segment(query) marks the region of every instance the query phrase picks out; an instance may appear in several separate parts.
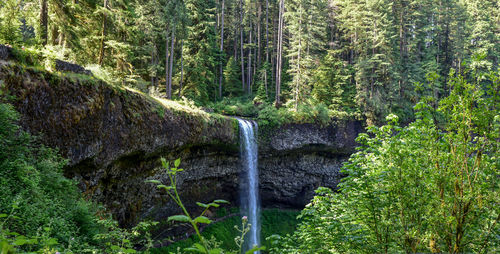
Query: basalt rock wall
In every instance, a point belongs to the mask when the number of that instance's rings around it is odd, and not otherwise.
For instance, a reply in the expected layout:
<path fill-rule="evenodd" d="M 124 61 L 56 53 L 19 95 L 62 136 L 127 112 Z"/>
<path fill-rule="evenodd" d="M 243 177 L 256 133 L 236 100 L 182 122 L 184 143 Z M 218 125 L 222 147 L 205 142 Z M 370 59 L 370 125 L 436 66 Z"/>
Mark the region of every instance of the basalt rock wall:
<path fill-rule="evenodd" d="M 21 114 L 21 124 L 26 131 L 39 136 L 42 143 L 58 149 L 69 161 L 66 171 L 66 175 L 77 180 L 84 194 L 103 204 L 126 227 L 144 218 L 159 219 L 180 212 L 164 193 L 145 180 L 155 179 L 167 182 L 167 176 L 159 161 L 160 156 L 170 160 L 181 158 L 184 171 L 179 174 L 178 186 L 182 197 L 188 208 L 194 210 L 196 201 L 207 202 L 216 199 L 226 199 L 238 205 L 238 181 L 240 172 L 238 127 L 235 119 L 213 114 L 209 114 L 182 106 L 172 106 L 138 92 L 111 86 L 90 76 L 72 73 L 51 73 L 34 68 L 22 67 L 12 62 L 4 61 L 0 63 L 0 90 Z M 301 208 L 312 198 L 315 189 L 320 186 L 335 187 L 342 176 L 339 170 L 343 161 L 354 151 L 355 145 L 354 139 L 363 128 L 358 121 L 339 121 L 324 128 L 314 124 L 292 124 L 259 131 L 259 163 L 261 199 L 265 207 L 286 207 Z"/>
<path fill-rule="evenodd" d="M 360 121 L 338 121 L 328 126 L 322 126 L 315 124 L 291 124 L 270 130 L 261 131 L 259 149 L 259 163 L 261 190 L 261 198 L 264 206 L 277 207 L 288 207 L 301 208 L 310 201 L 314 194 L 314 190 L 321 186 L 335 188 L 343 176 L 340 170 L 342 165 L 355 150 L 356 144 L 355 139 L 359 133 L 363 131 L 363 127 Z"/>

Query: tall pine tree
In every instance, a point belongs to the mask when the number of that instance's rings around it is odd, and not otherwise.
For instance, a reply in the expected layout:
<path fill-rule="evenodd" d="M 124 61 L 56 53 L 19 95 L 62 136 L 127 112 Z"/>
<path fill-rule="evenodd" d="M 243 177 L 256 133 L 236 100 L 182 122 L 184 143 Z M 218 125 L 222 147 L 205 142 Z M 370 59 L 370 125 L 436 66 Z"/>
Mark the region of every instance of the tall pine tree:
<path fill-rule="evenodd" d="M 188 28 L 188 38 L 184 44 L 183 53 L 185 60 L 186 79 L 183 94 L 190 98 L 195 98 L 202 102 L 206 102 L 211 99 L 215 100 L 217 93 L 217 87 L 215 87 L 215 76 L 217 56 L 217 52 L 215 24 L 215 17 L 216 5 L 214 0 L 186 0 L 186 6 L 191 22 Z"/>

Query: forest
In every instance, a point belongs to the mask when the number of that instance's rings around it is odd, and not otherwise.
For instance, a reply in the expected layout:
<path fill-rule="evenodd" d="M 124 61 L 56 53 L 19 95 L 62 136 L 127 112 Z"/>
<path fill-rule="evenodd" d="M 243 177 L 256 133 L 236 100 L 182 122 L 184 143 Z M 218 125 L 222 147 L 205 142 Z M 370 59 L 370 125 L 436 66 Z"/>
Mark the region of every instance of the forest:
<path fill-rule="evenodd" d="M 235 116 L 255 120 L 263 134 L 287 125 L 310 124 L 326 128 L 341 121 L 361 121 L 365 130 L 356 139 L 358 147 L 341 165 L 343 177 L 338 186 L 317 188 L 314 196 L 295 218 L 278 227 L 293 228 L 268 237 L 265 248 L 249 249 L 248 253 L 498 253 L 500 249 L 500 70 L 500 3 L 495 0 L 127 0 L 1 0 L 0 5 L 0 43 L 11 49 L 19 65 L 60 75 L 55 66 L 56 59 L 76 64 L 90 71 L 92 77 L 115 87 L 131 89 L 145 95 L 177 103 L 211 115 Z M 162 162 L 171 183 L 151 181 L 143 185 L 155 184 L 182 208 L 184 215 L 167 219 L 191 225 L 196 238 L 190 247 L 172 252 L 160 249 L 152 237 L 162 223 L 143 221 L 132 227 L 124 227 L 97 202 L 83 198 L 78 181 L 64 177 L 69 161 L 54 147 L 45 146 L 39 137 L 22 127 L 23 115 L 13 106 L 17 100 L 8 91 L 13 79 L 2 78 L 0 85 L 0 253 L 242 253 L 244 236 L 251 226 L 242 219 L 236 223 L 240 236 L 231 235 L 239 249 L 220 244 L 221 239 L 207 239 L 198 232 L 198 225 L 213 223 L 206 213 L 193 218 L 179 198 L 175 179 L 179 165 Z M 213 209 L 226 203 L 219 201 L 198 206 Z M 0 56 L 0 67 L 10 66 Z M 294 217 L 287 212 L 283 217 Z"/>
<path fill-rule="evenodd" d="M 199 0 L 103 1 L 88 0 L 76 1 L 35 1 L 5 0 L 1 7 L 1 42 L 7 43 L 86 66 L 106 79 L 158 93 L 170 99 L 179 99 L 183 96 L 194 101 L 199 105 L 234 114 L 256 115 L 251 104 L 284 106 L 294 112 L 326 110 L 333 116 L 356 115 L 376 124 L 392 111 L 406 121 L 413 118 L 412 106 L 420 99 L 414 88 L 429 78 L 434 80 L 431 90 L 437 100 L 444 97 L 451 91 L 447 84 L 450 70 L 461 74 L 465 64 L 475 57 L 480 57 L 473 68 L 484 71 L 496 70 L 500 51 L 499 38 L 499 7 L 497 1 L 405 0 L 398 1 L 302 0 L 276 1 Z"/>

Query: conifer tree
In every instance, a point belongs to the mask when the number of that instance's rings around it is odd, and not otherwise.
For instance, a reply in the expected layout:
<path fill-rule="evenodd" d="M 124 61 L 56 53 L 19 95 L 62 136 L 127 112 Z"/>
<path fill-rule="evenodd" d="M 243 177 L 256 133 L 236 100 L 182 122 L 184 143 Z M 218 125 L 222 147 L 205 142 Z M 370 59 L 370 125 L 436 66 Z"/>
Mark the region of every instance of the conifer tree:
<path fill-rule="evenodd" d="M 183 52 L 185 59 L 186 80 L 185 82 L 184 95 L 191 98 L 196 98 L 202 102 L 207 102 L 211 98 L 216 99 L 215 75 L 216 57 L 217 49 L 216 44 L 215 21 L 215 12 L 216 6 L 214 0 L 186 0 L 186 6 L 190 19 L 190 25 L 188 28 L 188 37 L 184 45 Z"/>
<path fill-rule="evenodd" d="M 310 94 L 311 87 L 310 87 L 312 72 L 326 42 L 326 30 L 324 26 L 326 19 L 324 11 L 326 7 L 326 1 L 322 0 L 307 1 L 303 0 L 291 0 L 287 6 L 287 12 L 285 18 L 287 22 L 290 35 L 288 54 L 287 56 L 290 60 L 290 68 L 288 71 L 292 77 L 291 84 L 295 110 L 297 110 L 298 104 L 304 101 L 306 97 Z"/>
<path fill-rule="evenodd" d="M 240 76 L 239 65 L 238 63 L 233 56 L 231 56 L 228 61 L 225 68 L 224 73 L 224 78 L 225 94 L 231 97 L 237 96 L 242 94 L 243 92 L 242 88 L 241 87 L 241 81 Z"/>
<path fill-rule="evenodd" d="M 333 51 L 329 51 L 329 53 L 325 56 L 320 65 L 314 72 L 312 79 L 313 88 L 312 89 L 312 96 L 317 103 L 322 103 L 329 107 L 330 110 L 344 111 L 348 112 L 353 110 L 355 107 L 354 97 L 355 93 L 355 88 L 351 82 L 352 78 L 352 74 L 349 67 L 346 63 L 335 57 Z"/>
<path fill-rule="evenodd" d="M 4 3 L 0 4 L 0 43 L 15 44 L 21 40 L 21 35 L 19 29 L 21 25 L 20 18 L 21 14 L 20 9 L 20 4 L 18 0 L 6 0 Z"/>

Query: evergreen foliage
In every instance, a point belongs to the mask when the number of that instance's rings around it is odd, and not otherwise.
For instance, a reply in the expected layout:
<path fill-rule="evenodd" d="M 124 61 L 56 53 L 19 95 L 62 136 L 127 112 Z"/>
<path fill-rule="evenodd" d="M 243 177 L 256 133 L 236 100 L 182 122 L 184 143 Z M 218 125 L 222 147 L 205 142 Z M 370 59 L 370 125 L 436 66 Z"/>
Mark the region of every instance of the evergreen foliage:
<path fill-rule="evenodd" d="M 333 52 L 330 51 L 324 58 L 318 67 L 314 72 L 314 76 L 312 78 L 313 89 L 311 95 L 317 103 L 323 103 L 332 110 L 350 112 L 354 111 L 356 107 L 354 99 L 355 93 L 355 87 L 353 87 L 351 83 L 352 79 L 352 68 L 334 56 Z"/>
<path fill-rule="evenodd" d="M 359 1 L 355 0 L 292 0 L 288 1 L 268 0 L 249 1 L 237 0 L 167 0 L 123 1 L 109 0 L 55 1 L 51 0 L 33 1 L 5 0 L 0 5 L 0 43 L 36 48 L 42 51 L 57 51 L 58 57 L 84 65 L 98 66 L 120 83 L 159 95 L 158 91 L 170 99 L 180 99 L 184 95 L 204 107 L 210 102 L 222 101 L 223 97 L 240 97 L 260 103 L 271 103 L 270 98 L 280 99 L 277 104 L 297 111 L 300 104 L 310 104 L 317 79 L 325 69 L 320 67 L 326 56 L 333 55 L 352 69 L 353 78 L 342 82 L 353 94 L 356 105 L 329 107 L 332 115 L 339 113 L 353 116 L 352 112 L 359 112 L 369 125 L 381 123 L 388 113 L 397 114 L 405 124 L 415 118 L 412 106 L 420 99 L 414 91 L 415 84 L 425 82 L 426 73 L 436 73 L 439 78 L 435 83 L 435 98 L 444 98 L 451 92 L 447 82 L 450 70 L 463 71 L 463 64 L 476 55 L 483 55 L 482 61 L 474 62 L 481 71 L 494 71 L 498 68 L 500 51 L 499 41 L 500 27 L 498 21 L 500 7 L 498 1 L 490 0 L 439 1 L 435 0 Z M 235 92 L 238 84 L 243 92 Z M 228 81 L 228 67 L 232 73 Z M 333 103 L 324 101 L 329 106 Z"/>
<path fill-rule="evenodd" d="M 217 49 L 216 47 L 214 26 L 215 4 L 214 0 L 188 0 L 185 4 L 191 18 L 191 23 L 188 29 L 188 35 L 183 52 L 186 58 L 186 85 L 183 94 L 189 98 L 196 99 L 201 102 L 207 102 L 211 99 L 216 99 L 215 74 L 215 65 Z"/>
<path fill-rule="evenodd" d="M 225 68 L 224 73 L 224 77 L 225 93 L 223 93 L 229 97 L 235 97 L 240 96 L 244 93 L 243 92 L 241 88 L 240 71 L 237 63 L 234 57 L 230 57 Z"/>
<path fill-rule="evenodd" d="M 326 44 L 326 30 L 324 25 L 326 18 L 326 10 L 327 1 L 323 0 L 303 1 L 305 0 L 293 0 L 288 3 L 285 17 L 288 21 L 290 37 L 287 57 L 290 59 L 290 67 L 288 71 L 292 77 L 290 86 L 293 90 L 291 91 L 295 110 L 297 110 L 299 104 L 303 103 L 310 96 L 311 90 L 311 80 L 312 72 L 315 66 L 314 63 L 318 61 L 318 55 L 321 54 Z"/>

